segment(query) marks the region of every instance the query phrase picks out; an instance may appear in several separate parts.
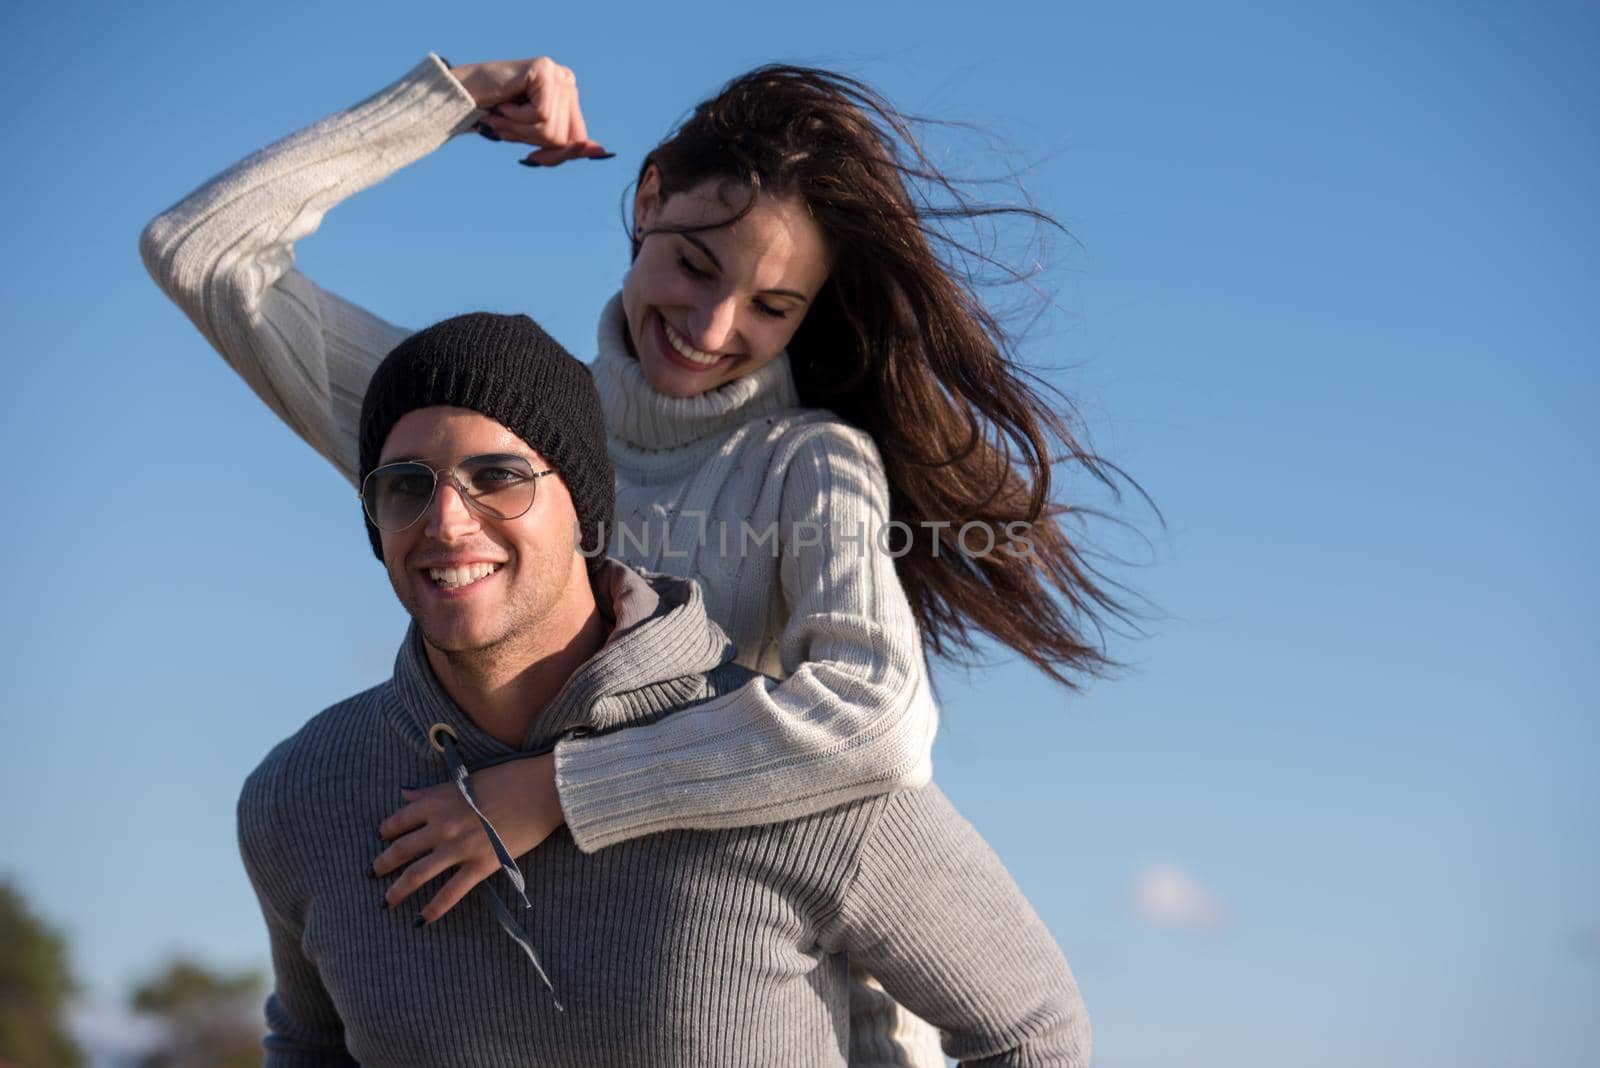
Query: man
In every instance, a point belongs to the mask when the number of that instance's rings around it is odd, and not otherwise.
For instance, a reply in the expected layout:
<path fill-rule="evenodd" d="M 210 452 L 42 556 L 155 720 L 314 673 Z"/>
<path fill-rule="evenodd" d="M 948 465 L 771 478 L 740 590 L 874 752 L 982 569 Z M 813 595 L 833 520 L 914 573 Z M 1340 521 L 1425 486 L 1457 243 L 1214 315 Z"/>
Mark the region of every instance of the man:
<path fill-rule="evenodd" d="M 613 500 L 599 402 L 586 370 L 527 318 L 477 314 L 444 321 L 401 342 L 374 374 L 363 408 L 361 476 L 370 536 L 412 621 L 390 681 L 329 708 L 274 750 L 246 782 L 239 804 L 241 849 L 270 931 L 276 984 L 268 1005 L 268 1065 L 843 1065 L 849 1024 L 846 956 L 868 968 L 899 1001 L 945 1030 L 951 1055 L 992 1064 L 1087 1064 L 1088 1023 L 1065 961 L 996 858 L 933 786 L 849 804 L 806 818 L 745 829 L 656 833 L 585 855 L 561 829 L 431 925 L 388 905 L 382 883 L 367 879 L 378 825 L 407 785 L 456 780 L 470 797 L 466 769 L 546 751 L 566 735 L 628 729 L 678 714 L 750 680 L 689 581 L 644 573 L 579 551 L 602 543 Z"/>

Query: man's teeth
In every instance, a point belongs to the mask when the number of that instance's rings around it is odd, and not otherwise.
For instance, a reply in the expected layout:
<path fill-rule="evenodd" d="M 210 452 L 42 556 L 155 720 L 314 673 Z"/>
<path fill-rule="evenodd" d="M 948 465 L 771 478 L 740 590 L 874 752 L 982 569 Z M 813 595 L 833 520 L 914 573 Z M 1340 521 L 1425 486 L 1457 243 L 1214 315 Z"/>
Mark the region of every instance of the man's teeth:
<path fill-rule="evenodd" d="M 434 582 L 447 588 L 459 588 L 478 581 L 499 569 L 500 564 L 476 563 L 459 568 L 429 569 L 429 574 Z"/>
<path fill-rule="evenodd" d="M 663 325 L 666 336 L 674 349 L 691 362 L 704 366 L 709 366 L 718 362 L 720 357 L 702 352 L 689 344 L 670 324 L 663 320 Z"/>

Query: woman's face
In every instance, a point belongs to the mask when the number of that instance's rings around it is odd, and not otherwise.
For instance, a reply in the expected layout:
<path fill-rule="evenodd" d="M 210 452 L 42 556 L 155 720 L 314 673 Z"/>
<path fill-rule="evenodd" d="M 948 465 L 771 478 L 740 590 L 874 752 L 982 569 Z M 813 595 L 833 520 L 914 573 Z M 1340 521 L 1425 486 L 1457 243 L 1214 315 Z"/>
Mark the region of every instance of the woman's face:
<path fill-rule="evenodd" d="M 828 276 L 828 256 L 822 233 L 799 200 L 760 196 L 749 212 L 732 225 L 720 225 L 742 204 L 736 191 L 728 204 L 718 193 L 724 187 L 712 179 L 660 201 L 659 173 L 652 166 L 641 181 L 635 203 L 635 224 L 643 234 L 640 249 L 623 285 L 623 302 L 631 340 L 648 383 L 660 393 L 680 398 L 700 394 L 765 366 L 784 350 Z M 704 225 L 712 227 L 684 234 L 652 231 Z"/>

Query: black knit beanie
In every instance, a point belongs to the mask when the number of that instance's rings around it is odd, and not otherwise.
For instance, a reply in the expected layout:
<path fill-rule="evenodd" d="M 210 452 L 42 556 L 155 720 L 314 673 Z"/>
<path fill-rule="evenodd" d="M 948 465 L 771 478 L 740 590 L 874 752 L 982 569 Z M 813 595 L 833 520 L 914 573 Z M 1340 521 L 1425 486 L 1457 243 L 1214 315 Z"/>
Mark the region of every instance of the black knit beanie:
<path fill-rule="evenodd" d="M 363 401 L 359 445 L 360 476 L 362 480 L 377 466 L 383 445 L 396 422 L 410 411 L 431 406 L 452 406 L 475 410 L 510 429 L 558 471 L 570 494 L 581 529 L 584 550 L 599 550 L 612 524 L 615 499 L 614 471 L 608 455 L 602 411 L 590 371 L 528 317 L 478 312 L 447 319 L 410 336 L 388 354 L 373 375 Z M 380 532 L 366 519 L 367 530 L 375 554 L 382 560 Z M 604 553 L 588 553 L 590 572 L 600 565 Z"/>

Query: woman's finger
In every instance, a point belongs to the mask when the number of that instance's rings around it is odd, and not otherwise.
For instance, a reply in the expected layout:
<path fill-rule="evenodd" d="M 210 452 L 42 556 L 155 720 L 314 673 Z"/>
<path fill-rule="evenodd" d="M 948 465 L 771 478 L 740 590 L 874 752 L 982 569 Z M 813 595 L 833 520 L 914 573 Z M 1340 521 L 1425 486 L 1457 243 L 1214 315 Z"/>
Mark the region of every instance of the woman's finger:
<path fill-rule="evenodd" d="M 569 134 L 570 142 L 575 145 L 581 145 L 589 143 L 589 139 L 586 124 L 582 114 L 578 91 L 574 85 L 572 92 L 571 119 Z"/>
<path fill-rule="evenodd" d="M 538 148 L 556 147 L 556 140 L 552 133 L 553 122 L 514 122 L 502 116 L 489 115 L 483 120 L 501 140 L 518 142 L 532 145 Z M 541 115 L 549 112 L 541 111 Z"/>
<path fill-rule="evenodd" d="M 470 860 L 458 866 L 456 872 L 422 909 L 420 914 L 426 922 L 432 923 L 441 918 L 457 905 L 472 889 L 499 869 L 499 863 L 491 855 L 487 860 L 479 859 Z"/>
<path fill-rule="evenodd" d="M 564 88 L 559 77 L 560 67 L 551 60 L 534 64 L 529 70 L 526 96 L 534 114 L 529 126 L 532 136 L 531 143 L 544 147 L 557 147 L 561 143 L 559 127 L 563 104 Z"/>
<path fill-rule="evenodd" d="M 546 117 L 541 111 L 539 105 L 527 100 L 501 104 L 492 114 L 510 123 L 532 126 L 542 124 Z"/>
<path fill-rule="evenodd" d="M 413 861 L 390 886 L 384 895 L 385 903 L 391 908 L 397 907 L 420 888 L 445 871 L 463 862 L 463 857 L 450 850 L 439 850 L 425 854 Z"/>
<path fill-rule="evenodd" d="M 443 836 L 435 829 L 424 827 L 400 837 L 374 859 L 372 870 L 375 875 L 381 877 L 389 875 L 415 859 L 432 851 L 444 844 Z"/>
<path fill-rule="evenodd" d="M 521 162 L 540 167 L 551 167 L 573 159 L 607 159 L 614 158 L 615 154 L 607 151 L 601 146 L 591 141 L 586 141 L 563 148 L 543 149 L 530 154 Z"/>
<path fill-rule="evenodd" d="M 560 149 L 571 145 L 569 134 L 571 103 L 571 90 L 565 86 L 555 85 L 548 91 L 551 101 L 550 118 L 546 128 L 547 147 Z"/>
<path fill-rule="evenodd" d="M 379 824 L 378 831 L 381 838 L 388 840 L 396 838 L 426 824 L 430 814 L 426 795 L 408 802 L 385 819 Z"/>

